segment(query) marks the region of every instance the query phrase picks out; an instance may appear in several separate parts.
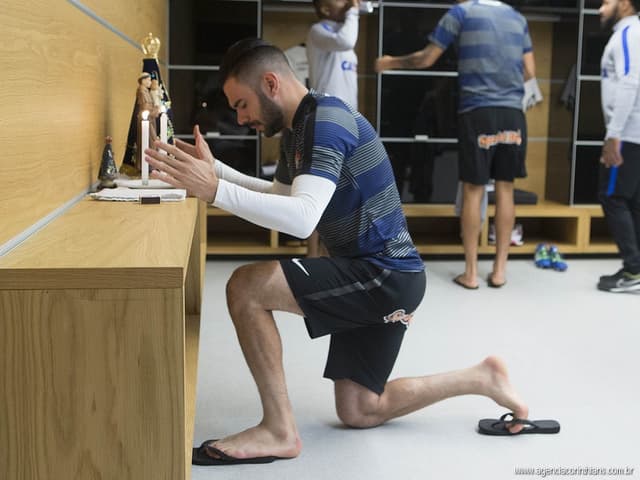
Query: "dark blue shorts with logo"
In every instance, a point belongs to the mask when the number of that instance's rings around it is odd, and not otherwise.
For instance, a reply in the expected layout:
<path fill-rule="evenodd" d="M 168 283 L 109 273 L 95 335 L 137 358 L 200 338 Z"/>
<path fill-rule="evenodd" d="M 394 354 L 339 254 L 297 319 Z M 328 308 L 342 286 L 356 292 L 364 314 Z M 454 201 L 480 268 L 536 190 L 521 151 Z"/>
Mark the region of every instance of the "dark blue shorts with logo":
<path fill-rule="evenodd" d="M 401 272 L 381 268 L 365 260 L 342 258 L 321 257 L 284 259 L 280 262 L 290 288 L 304 314 L 307 330 L 312 338 L 330 334 L 331 340 L 324 376 L 332 380 L 349 379 L 381 395 L 398 355 L 405 332 L 414 312 L 423 298 L 426 285 L 426 272 Z"/>

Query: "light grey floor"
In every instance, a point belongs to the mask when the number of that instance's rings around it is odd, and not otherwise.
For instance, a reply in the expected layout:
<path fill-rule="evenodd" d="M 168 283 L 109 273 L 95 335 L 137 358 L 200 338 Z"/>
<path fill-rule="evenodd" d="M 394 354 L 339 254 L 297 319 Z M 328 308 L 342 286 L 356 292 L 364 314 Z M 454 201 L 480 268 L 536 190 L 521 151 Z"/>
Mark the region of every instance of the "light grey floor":
<path fill-rule="evenodd" d="M 192 479 L 334 479 L 499 479 L 528 478 L 517 474 L 515 468 L 634 468 L 632 478 L 640 478 L 639 404 L 640 392 L 640 295 L 603 293 L 594 288 L 599 275 L 617 271 L 619 260 L 569 260 L 569 270 L 565 273 L 536 269 L 530 260 L 510 260 L 507 285 L 499 290 L 487 288 L 483 280 L 479 291 L 466 291 L 450 281 L 463 268 L 463 261 L 428 261 L 427 294 L 408 333 L 392 376 L 412 376 L 457 369 L 477 363 L 490 353 L 500 355 L 508 364 L 512 381 L 529 406 L 531 419 L 555 418 L 563 425 L 560 434 L 501 438 L 479 435 L 475 430 L 479 418 L 498 416 L 506 411 L 484 397 L 469 396 L 450 399 L 375 429 L 354 431 L 341 428 L 334 413 L 332 383 L 322 377 L 328 339 L 309 340 L 301 318 L 286 314 L 276 315 L 284 346 L 284 359 L 289 389 L 303 443 L 303 451 L 299 458 L 260 466 L 192 467 Z M 259 422 L 261 412 L 256 390 L 239 348 L 224 300 L 224 286 L 232 271 L 243 262 L 231 261 L 208 261 L 206 273 L 199 362 L 195 443 L 235 433 Z M 479 267 L 483 279 L 491 266 L 486 260 Z M 605 475 L 582 475 L 605 479 Z"/>

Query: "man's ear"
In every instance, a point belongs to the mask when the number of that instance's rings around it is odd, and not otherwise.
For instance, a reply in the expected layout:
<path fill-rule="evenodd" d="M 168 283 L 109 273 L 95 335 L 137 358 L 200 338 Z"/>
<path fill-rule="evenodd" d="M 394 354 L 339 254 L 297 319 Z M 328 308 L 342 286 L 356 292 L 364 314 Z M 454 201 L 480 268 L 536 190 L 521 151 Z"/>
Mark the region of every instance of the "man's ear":
<path fill-rule="evenodd" d="M 280 85 L 280 78 L 273 72 L 266 72 L 263 77 L 263 87 L 265 88 L 265 92 L 268 96 L 273 97 L 278 93 Z"/>
<path fill-rule="evenodd" d="M 322 3 L 319 8 L 319 12 L 323 18 L 329 18 L 330 12 L 331 14 L 329 7 L 325 4 L 327 3 Z"/>

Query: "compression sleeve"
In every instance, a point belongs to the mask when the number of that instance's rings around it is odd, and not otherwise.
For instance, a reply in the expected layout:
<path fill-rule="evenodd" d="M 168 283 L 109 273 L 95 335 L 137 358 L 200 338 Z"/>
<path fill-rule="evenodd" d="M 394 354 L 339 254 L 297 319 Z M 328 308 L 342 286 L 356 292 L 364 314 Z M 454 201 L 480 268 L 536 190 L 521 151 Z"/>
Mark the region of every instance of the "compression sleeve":
<path fill-rule="evenodd" d="M 272 182 L 262 179 L 244 174 L 216 159 L 214 165 L 216 176 L 220 179 L 243 187 L 256 192 L 269 192 L 272 188 Z"/>
<path fill-rule="evenodd" d="M 220 179 L 215 199 L 213 205 L 262 227 L 275 230 L 292 235 L 298 238 L 307 238 L 315 228 L 336 189 L 336 185 L 330 180 L 314 175 L 304 174 L 296 177 L 291 186 L 290 196 L 253 191 L 239 185 Z"/>

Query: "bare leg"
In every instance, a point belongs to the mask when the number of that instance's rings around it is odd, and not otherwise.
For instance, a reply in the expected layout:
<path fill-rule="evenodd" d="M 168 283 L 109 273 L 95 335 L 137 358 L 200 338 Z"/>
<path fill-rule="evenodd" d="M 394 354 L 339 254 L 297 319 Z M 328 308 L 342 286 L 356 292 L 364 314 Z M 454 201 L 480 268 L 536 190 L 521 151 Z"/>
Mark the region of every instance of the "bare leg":
<path fill-rule="evenodd" d="M 496 181 L 495 185 L 496 195 L 496 212 L 495 216 L 496 236 L 496 254 L 491 276 L 494 283 L 501 284 L 506 281 L 506 268 L 511 240 L 511 233 L 513 229 L 515 220 L 515 208 L 513 194 L 514 186 L 512 182 Z"/>
<path fill-rule="evenodd" d="M 462 237 L 465 256 L 465 272 L 457 277 L 459 281 L 470 287 L 477 287 L 478 283 L 477 278 L 477 265 L 478 243 L 481 227 L 481 203 L 484 192 L 485 185 L 475 185 L 470 183 L 464 182 L 463 187 L 463 200 L 461 220 Z"/>
<path fill-rule="evenodd" d="M 320 256 L 319 251 L 319 235 L 315 229 L 307 239 L 307 257 L 313 258 Z"/>
<path fill-rule="evenodd" d="M 388 383 L 383 394 L 379 395 L 350 380 L 339 380 L 335 382 L 337 412 L 339 417 L 346 425 L 357 428 L 365 428 L 377 426 L 391 419 L 405 415 L 445 399 L 461 395 L 473 394 L 486 396 L 515 414 L 519 418 L 528 418 L 528 408 L 519 397 L 509 381 L 506 368 L 503 361 L 496 357 L 488 357 L 478 365 L 466 369 L 428 376 L 396 379 Z M 514 434 L 523 428 L 520 424 L 509 428 Z"/>
<path fill-rule="evenodd" d="M 324 244 L 321 240 L 318 232 L 315 229 L 307 240 L 307 257 L 310 258 L 316 257 L 329 256 L 328 252 Z"/>
<path fill-rule="evenodd" d="M 296 457 L 300 452 L 302 447 L 287 391 L 282 361 L 282 351 L 281 340 L 272 314 L 273 310 L 286 311 L 303 315 L 289 288 L 279 263 L 272 261 L 243 266 L 234 272 L 227 285 L 227 298 L 228 306 L 244 356 L 256 383 L 263 408 L 263 418 L 258 425 L 214 443 L 216 448 L 233 457 L 242 458 L 267 456 Z M 216 456 L 213 451 L 209 450 L 210 456 Z"/>

